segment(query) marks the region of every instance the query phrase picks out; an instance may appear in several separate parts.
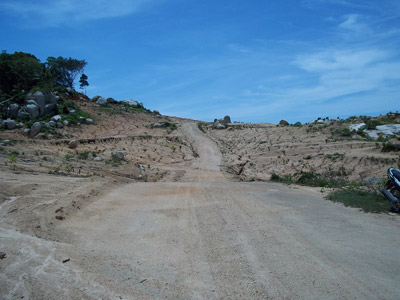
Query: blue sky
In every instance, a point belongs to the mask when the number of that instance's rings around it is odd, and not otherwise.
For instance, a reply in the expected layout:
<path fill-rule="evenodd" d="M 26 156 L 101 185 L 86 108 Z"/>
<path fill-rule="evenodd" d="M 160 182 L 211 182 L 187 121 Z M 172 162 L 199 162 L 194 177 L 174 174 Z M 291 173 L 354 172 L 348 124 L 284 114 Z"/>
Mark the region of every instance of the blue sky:
<path fill-rule="evenodd" d="M 8 52 L 21 51 L 32 53 L 43 61 L 49 56 L 60 56 L 84 59 L 89 63 L 84 72 L 88 75 L 90 85 L 87 90 L 88 96 L 101 95 L 119 100 L 133 99 L 143 102 L 146 107 L 158 110 L 164 114 L 209 121 L 228 114 L 236 121 L 277 123 L 282 119 L 306 122 L 319 117 L 346 117 L 352 115 L 373 115 L 399 110 L 400 64 L 400 1 L 396 0 L 253 0 L 222 0 L 218 1 L 200 0 L 2 0 L 0 4 L 0 46 Z"/>

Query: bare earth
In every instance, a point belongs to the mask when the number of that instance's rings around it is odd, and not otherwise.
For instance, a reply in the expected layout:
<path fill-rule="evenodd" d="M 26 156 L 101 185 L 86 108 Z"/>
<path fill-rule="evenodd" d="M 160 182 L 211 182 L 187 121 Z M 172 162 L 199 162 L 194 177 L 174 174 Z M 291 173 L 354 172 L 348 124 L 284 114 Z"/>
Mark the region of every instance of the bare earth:
<path fill-rule="evenodd" d="M 2 203 L 0 207 L 0 251 L 7 253 L 5 258 L 0 260 L 0 297 L 4 299 L 128 299 L 398 299 L 398 283 L 400 279 L 400 223 L 397 216 L 368 214 L 324 200 L 317 189 L 256 182 L 236 182 L 232 175 L 221 171 L 232 156 L 222 156 L 217 144 L 197 128 L 197 124 L 179 119 L 179 130 L 169 134 L 161 130 L 152 133 L 152 138 L 142 138 L 146 129 L 137 127 L 134 135 L 127 135 L 136 126 L 134 121 L 122 120 L 120 124 L 127 127 L 120 132 L 113 132 L 113 126 L 87 136 L 96 135 L 96 143 L 80 145 L 107 157 L 111 150 L 124 148 L 128 153 L 128 162 L 120 166 L 98 167 L 94 161 L 80 162 L 85 172 L 99 172 L 101 176 L 82 176 L 75 171 L 69 175 L 62 167 L 59 173 L 51 175 L 44 172 L 61 162 L 68 151 L 63 146 L 37 141 L 25 144 L 26 155 L 41 146 L 44 152 L 57 149 L 60 157 L 52 156 L 39 167 L 32 167 L 29 161 L 19 161 L 19 169 L 13 170 L 2 164 L 0 171 Z M 144 182 L 133 159 L 139 159 L 144 166 L 151 182 Z M 103 140 L 110 135 L 117 139 Z M 85 131 L 80 138 L 87 138 Z M 138 147 L 148 149 L 139 152 Z M 55 216 L 66 218 L 59 221 Z"/>

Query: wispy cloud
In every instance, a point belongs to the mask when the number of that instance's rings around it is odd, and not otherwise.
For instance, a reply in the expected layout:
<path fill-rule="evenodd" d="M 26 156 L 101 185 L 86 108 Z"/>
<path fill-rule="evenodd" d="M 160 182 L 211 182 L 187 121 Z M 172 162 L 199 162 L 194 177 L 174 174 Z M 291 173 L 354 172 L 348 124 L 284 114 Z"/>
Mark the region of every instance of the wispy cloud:
<path fill-rule="evenodd" d="M 3 0 L 0 4 L 0 10 L 28 22 L 31 25 L 39 27 L 47 27 L 72 24 L 79 22 L 125 16 L 133 13 L 140 9 L 143 5 L 153 0 L 62 0 L 58 1 L 50 0 L 38 0 L 34 1 L 18 0 Z"/>

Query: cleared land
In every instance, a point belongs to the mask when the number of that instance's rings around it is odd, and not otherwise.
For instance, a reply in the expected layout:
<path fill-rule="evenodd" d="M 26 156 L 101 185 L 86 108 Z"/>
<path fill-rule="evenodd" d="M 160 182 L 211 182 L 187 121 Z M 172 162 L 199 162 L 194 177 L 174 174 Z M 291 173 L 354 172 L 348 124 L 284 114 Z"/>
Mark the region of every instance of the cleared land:
<path fill-rule="evenodd" d="M 398 299 L 400 240 L 398 234 L 400 223 L 397 216 L 367 214 L 323 199 L 318 189 L 257 182 L 236 182 L 233 174 L 222 172 L 227 156 L 220 153 L 218 145 L 201 132 L 195 123 L 176 119 L 178 130 L 171 132 L 161 129 L 149 129 L 144 126 L 160 119 L 153 116 L 143 116 L 141 120 L 128 118 L 122 119 L 121 124 L 88 127 L 93 133 L 81 132 L 75 138 L 82 139 L 96 137 L 93 143 L 82 143 L 77 151 L 103 151 L 96 154 L 108 158 L 111 150 L 125 150 L 128 161 L 116 166 L 79 159 L 78 154 L 50 141 L 17 142 L 13 147 L 20 152 L 16 168 L 9 163 L 5 166 L 6 155 L 2 156 L 1 172 L 0 245 L 7 258 L 0 260 L 0 296 L 5 299 L 146 299 L 369 299 Z M 87 176 L 65 170 L 67 153 L 74 156 L 68 163 L 91 174 Z M 144 182 L 138 163 L 146 168 L 146 175 L 158 182 Z M 29 161 L 39 146 L 43 149 L 36 162 Z M 47 172 L 61 163 L 63 167 L 52 175 Z M 125 127 L 120 132 L 116 128 L 120 125 Z M 27 150 L 22 156 L 22 147 Z"/>

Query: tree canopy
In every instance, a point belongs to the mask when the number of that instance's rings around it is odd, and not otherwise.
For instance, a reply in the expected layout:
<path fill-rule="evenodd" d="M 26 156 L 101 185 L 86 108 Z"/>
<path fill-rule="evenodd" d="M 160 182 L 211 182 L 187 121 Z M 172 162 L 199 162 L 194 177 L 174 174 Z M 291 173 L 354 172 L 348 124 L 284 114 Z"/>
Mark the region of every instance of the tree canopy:
<path fill-rule="evenodd" d="M 30 53 L 18 52 L 11 54 L 4 52 L 0 54 L 0 93 L 9 96 L 23 92 L 29 92 L 32 88 L 37 87 L 45 89 L 53 89 L 59 87 L 66 87 L 73 88 L 75 81 L 79 74 L 83 74 L 83 70 L 87 64 L 86 60 L 79 60 L 71 58 L 57 57 L 48 57 L 45 63 L 41 63 L 40 60 Z M 88 85 L 86 74 L 86 85 Z"/>

